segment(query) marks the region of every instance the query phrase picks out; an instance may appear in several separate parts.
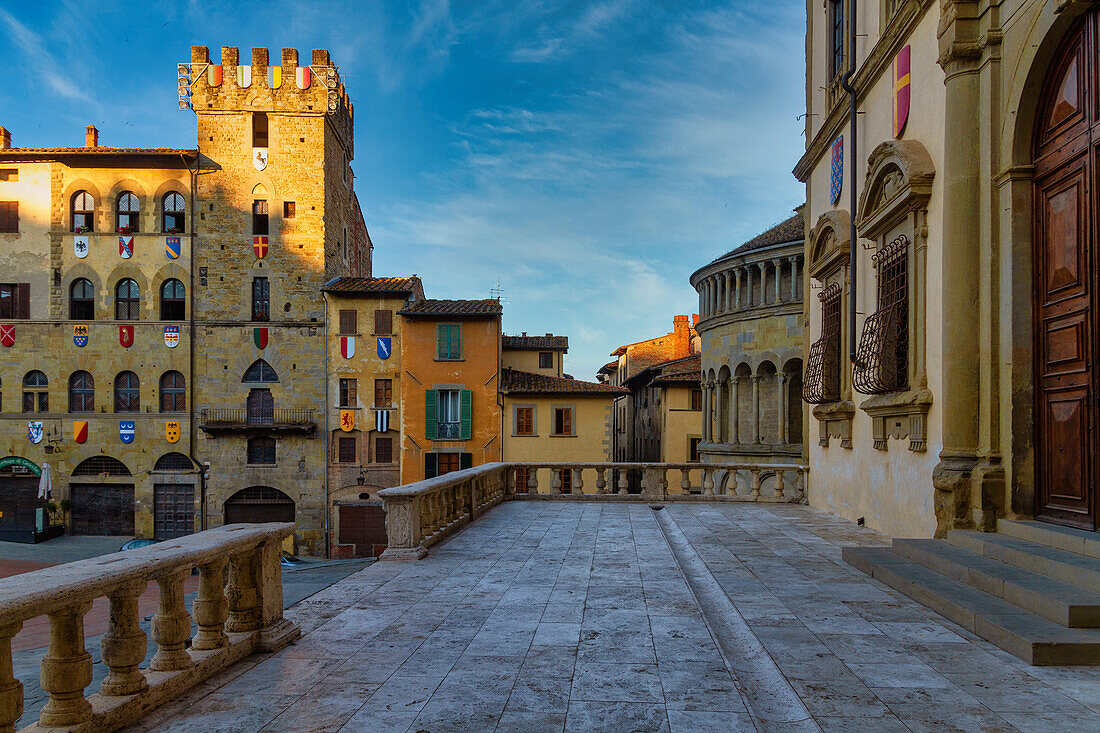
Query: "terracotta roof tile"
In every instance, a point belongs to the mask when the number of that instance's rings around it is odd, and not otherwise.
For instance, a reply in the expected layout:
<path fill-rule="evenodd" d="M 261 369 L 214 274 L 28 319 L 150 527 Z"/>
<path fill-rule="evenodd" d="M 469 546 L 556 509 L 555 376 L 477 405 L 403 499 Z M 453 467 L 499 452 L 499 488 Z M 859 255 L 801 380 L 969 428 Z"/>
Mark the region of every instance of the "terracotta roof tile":
<path fill-rule="evenodd" d="M 500 391 L 505 394 L 510 393 L 528 394 L 532 393 L 553 394 L 604 394 L 608 395 L 627 394 L 627 389 L 606 384 L 533 373 L 504 367 L 501 372 L 501 384 Z"/>
<path fill-rule="evenodd" d="M 9 148 L 0 150 L 0 158 L 42 155 L 97 155 L 176 156 L 183 155 L 196 158 L 199 152 L 195 149 L 143 148 L 125 148 L 97 146 L 93 147 L 79 146 L 77 147 L 61 147 L 45 148 L 25 147 Z"/>
<path fill-rule="evenodd" d="M 628 381 L 648 381 L 652 383 L 687 382 L 699 382 L 701 373 L 701 356 L 697 354 L 692 354 L 687 356 L 671 360 L 658 361 L 649 365 L 630 376 Z"/>
<path fill-rule="evenodd" d="M 502 312 L 502 307 L 496 299 L 472 300 L 451 300 L 421 299 L 398 312 L 402 315 L 411 316 L 499 316 Z"/>
<path fill-rule="evenodd" d="M 799 206 L 794 215 L 782 222 L 772 227 L 715 260 L 716 261 L 731 257 L 742 255 L 752 251 L 780 244 L 796 242 L 804 240 L 805 234 L 803 212 L 803 207 Z"/>
<path fill-rule="evenodd" d="M 363 293 L 378 294 L 388 293 L 399 294 L 423 294 L 422 283 L 416 275 L 407 277 L 342 277 L 331 280 L 323 286 L 322 290 L 327 292 L 359 294 Z"/>
<path fill-rule="evenodd" d="M 503 335 L 502 340 L 502 349 L 507 350 L 543 349 L 554 350 L 568 350 L 568 337 L 551 335 L 543 336 L 515 336 Z"/>

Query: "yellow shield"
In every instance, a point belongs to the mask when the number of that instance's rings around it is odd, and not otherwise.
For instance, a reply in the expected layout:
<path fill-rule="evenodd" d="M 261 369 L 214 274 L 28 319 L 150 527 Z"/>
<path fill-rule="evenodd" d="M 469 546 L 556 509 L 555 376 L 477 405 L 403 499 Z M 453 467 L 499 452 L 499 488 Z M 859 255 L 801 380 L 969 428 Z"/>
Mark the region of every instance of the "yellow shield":
<path fill-rule="evenodd" d="M 340 426 L 341 430 L 348 432 L 353 430 L 355 425 L 355 413 L 351 410 L 341 410 L 340 421 Z"/>
<path fill-rule="evenodd" d="M 180 421 L 166 421 L 165 426 L 165 434 L 166 440 L 170 443 L 176 443 L 180 438 L 181 431 L 180 428 Z"/>

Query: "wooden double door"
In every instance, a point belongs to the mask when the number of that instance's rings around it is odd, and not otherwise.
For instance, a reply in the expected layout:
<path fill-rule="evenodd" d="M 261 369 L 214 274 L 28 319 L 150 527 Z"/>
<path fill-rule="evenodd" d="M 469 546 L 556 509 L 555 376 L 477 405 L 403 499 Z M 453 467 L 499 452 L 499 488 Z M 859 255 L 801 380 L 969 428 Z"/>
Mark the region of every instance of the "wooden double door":
<path fill-rule="evenodd" d="M 1079 20 L 1052 61 L 1043 87 L 1035 136 L 1035 227 L 1034 274 L 1037 515 L 1042 519 L 1096 531 L 1100 501 L 1100 372 L 1095 361 L 1100 352 L 1100 319 L 1098 315 L 1100 284 L 1100 248 L 1097 223 L 1100 189 L 1100 59 L 1100 9 L 1092 9 Z"/>

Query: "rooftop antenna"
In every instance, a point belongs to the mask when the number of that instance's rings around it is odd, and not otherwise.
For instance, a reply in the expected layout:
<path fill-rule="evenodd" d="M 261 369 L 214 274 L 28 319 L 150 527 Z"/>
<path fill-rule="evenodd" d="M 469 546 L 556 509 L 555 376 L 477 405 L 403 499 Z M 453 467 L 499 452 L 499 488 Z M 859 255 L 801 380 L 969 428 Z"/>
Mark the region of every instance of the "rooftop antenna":
<path fill-rule="evenodd" d="M 507 302 L 507 298 L 504 296 L 506 291 L 502 287 L 502 283 L 498 280 L 495 287 L 490 288 L 490 297 L 500 302 L 502 301 Z"/>

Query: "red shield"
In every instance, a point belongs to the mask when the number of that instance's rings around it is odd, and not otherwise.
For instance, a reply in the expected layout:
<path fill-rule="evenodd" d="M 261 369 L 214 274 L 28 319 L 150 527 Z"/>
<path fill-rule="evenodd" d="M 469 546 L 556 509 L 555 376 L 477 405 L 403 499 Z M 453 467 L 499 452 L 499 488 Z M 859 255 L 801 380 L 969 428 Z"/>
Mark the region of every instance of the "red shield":
<path fill-rule="evenodd" d="M 259 349 L 265 349 L 268 343 L 268 329 L 265 327 L 254 328 L 254 344 Z"/>
<path fill-rule="evenodd" d="M 120 343 L 123 347 L 128 348 L 134 344 L 134 325 L 119 325 L 119 339 Z"/>
<path fill-rule="evenodd" d="M 256 235 L 253 238 L 253 247 L 256 258 L 262 259 L 266 256 L 269 247 L 268 242 L 268 236 Z"/>
<path fill-rule="evenodd" d="M 15 339 L 14 325 L 0 325 L 0 345 L 6 347 L 10 347 L 14 345 Z"/>
<path fill-rule="evenodd" d="M 893 133 L 895 138 L 900 136 L 906 125 L 910 107 L 910 84 L 911 46 L 906 46 L 899 51 L 893 62 L 893 90 L 892 94 L 893 102 Z"/>

